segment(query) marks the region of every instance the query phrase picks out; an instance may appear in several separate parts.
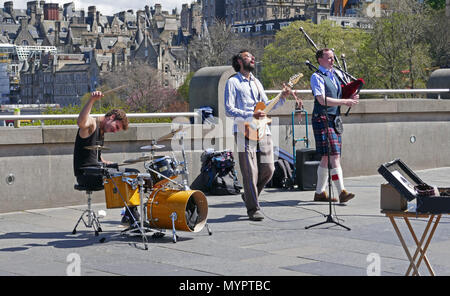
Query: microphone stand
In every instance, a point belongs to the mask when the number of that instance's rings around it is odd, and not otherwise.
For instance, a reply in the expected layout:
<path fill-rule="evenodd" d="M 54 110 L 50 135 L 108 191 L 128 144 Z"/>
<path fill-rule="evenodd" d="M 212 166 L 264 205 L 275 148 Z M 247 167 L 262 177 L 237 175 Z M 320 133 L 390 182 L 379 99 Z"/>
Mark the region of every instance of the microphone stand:
<path fill-rule="evenodd" d="M 331 176 L 331 166 L 330 153 L 331 147 L 329 131 L 329 124 L 328 109 L 327 98 L 325 95 L 325 115 L 326 119 L 327 137 L 327 145 L 328 175 L 329 201 L 329 213 L 328 215 L 324 215 L 327 219 L 323 222 L 308 226 L 304 228 L 307 229 L 328 223 L 332 223 L 342 227 L 350 231 L 351 229 L 335 221 L 332 216 L 332 206 L 331 195 L 332 191 Z"/>

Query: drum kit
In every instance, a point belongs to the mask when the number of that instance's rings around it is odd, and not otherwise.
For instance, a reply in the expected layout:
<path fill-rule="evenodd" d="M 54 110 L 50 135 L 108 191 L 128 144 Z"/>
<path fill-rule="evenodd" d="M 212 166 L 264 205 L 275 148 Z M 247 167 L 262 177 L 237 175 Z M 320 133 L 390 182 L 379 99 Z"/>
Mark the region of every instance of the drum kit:
<path fill-rule="evenodd" d="M 191 190 L 188 185 L 188 172 L 182 135 L 181 134 L 182 153 L 183 161 L 179 162 L 174 156 L 155 155 L 156 150 L 164 149 L 165 145 L 158 145 L 156 140 L 152 140 L 150 145 L 140 147 L 141 150 L 149 151 L 151 155 L 145 155 L 132 159 L 128 159 L 117 165 L 118 167 L 133 164 L 144 163 L 145 173 L 135 172 L 123 172 L 119 170 L 101 169 L 103 177 L 106 203 L 107 208 L 125 208 L 131 213 L 129 207 L 139 206 L 140 217 L 138 222 L 134 217 L 130 227 L 123 231 L 122 234 L 133 236 L 141 236 L 146 250 L 148 242 L 146 235 L 154 230 L 159 232 L 153 233 L 153 237 L 163 237 L 165 229 L 172 229 L 172 239 L 175 244 L 178 237 L 175 231 L 199 232 L 206 226 L 209 235 L 213 234 L 207 222 L 208 207 L 207 200 L 203 192 L 196 190 Z M 174 138 L 182 129 L 180 128 L 158 139 L 160 141 Z M 95 145 L 85 147 L 85 149 L 99 151 L 110 149 L 104 146 Z M 176 180 L 179 176 L 183 178 L 181 183 Z"/>

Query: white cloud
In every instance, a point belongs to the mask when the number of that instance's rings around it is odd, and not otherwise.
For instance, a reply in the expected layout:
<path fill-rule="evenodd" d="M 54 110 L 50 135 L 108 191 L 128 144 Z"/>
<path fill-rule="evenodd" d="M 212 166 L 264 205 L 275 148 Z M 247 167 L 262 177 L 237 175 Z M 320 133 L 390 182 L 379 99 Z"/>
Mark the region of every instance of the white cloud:
<path fill-rule="evenodd" d="M 46 3 L 58 3 L 61 7 L 67 3 L 74 2 L 76 10 L 84 9 L 87 13 L 87 7 L 96 5 L 98 11 L 99 11 L 104 15 L 111 15 L 118 12 L 130 9 L 136 10 L 143 9 L 146 5 L 153 6 L 157 3 L 162 4 L 162 9 L 170 12 L 176 7 L 180 13 L 183 2 L 184 3 L 190 3 L 194 0 L 153 0 L 149 1 L 135 0 L 95 0 L 97 1 L 89 0 L 47 0 Z M 31 0 L 14 0 L 14 9 L 26 9 L 27 5 L 26 3 Z"/>

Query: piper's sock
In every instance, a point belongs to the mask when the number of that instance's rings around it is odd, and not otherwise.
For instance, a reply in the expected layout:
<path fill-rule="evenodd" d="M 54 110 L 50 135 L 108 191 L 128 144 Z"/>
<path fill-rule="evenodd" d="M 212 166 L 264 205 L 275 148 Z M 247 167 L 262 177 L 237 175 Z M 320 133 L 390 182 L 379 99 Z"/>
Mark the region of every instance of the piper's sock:
<path fill-rule="evenodd" d="M 338 194 L 339 194 L 345 189 L 343 179 L 343 175 L 341 167 L 338 167 L 331 170 L 331 175 L 332 181 L 336 188 L 337 188 Z"/>
<path fill-rule="evenodd" d="M 319 165 L 317 171 L 317 178 L 316 193 L 320 194 L 321 193 L 325 191 L 327 185 L 328 177 L 328 169 L 326 168 L 324 168 Z"/>

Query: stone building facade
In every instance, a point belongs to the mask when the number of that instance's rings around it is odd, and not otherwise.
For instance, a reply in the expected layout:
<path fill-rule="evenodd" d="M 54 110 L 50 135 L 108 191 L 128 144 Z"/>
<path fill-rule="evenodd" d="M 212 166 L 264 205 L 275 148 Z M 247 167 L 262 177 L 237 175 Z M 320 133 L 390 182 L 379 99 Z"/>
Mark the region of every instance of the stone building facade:
<path fill-rule="evenodd" d="M 0 12 L 0 29 L 3 33 L 0 37 L 0 42 L 37 47 L 54 46 L 59 51 L 56 60 L 28 60 L 21 68 L 20 98 L 21 102 L 33 103 L 33 101 L 56 103 L 64 105 L 76 103 L 76 98 L 91 90 L 94 77 L 98 83 L 103 72 L 116 70 L 122 65 L 130 65 L 135 60 L 143 61 L 158 70 L 165 85 L 176 88 L 182 84 L 190 69 L 187 51 L 188 40 L 201 29 L 201 0 L 185 8 L 187 13 L 186 30 L 179 30 L 181 18 L 175 11 L 171 14 L 163 10 L 162 4 L 156 4 L 152 7 L 146 6 L 139 11 L 128 10 L 119 12 L 111 16 L 104 15 L 94 6 L 90 6 L 87 11 L 77 10 L 73 2 L 60 5 L 41 0 L 27 2 L 27 9 L 16 9 L 12 0 L 5 2 L 4 7 Z M 63 55 L 82 56 L 77 66 L 71 65 L 60 67 Z M 66 89 L 59 84 L 59 80 L 69 83 Z M 56 83 L 51 92 L 47 83 Z M 37 56 L 46 56 L 44 51 Z"/>

